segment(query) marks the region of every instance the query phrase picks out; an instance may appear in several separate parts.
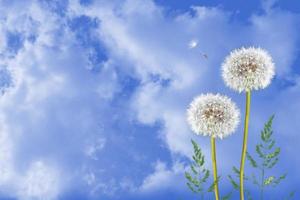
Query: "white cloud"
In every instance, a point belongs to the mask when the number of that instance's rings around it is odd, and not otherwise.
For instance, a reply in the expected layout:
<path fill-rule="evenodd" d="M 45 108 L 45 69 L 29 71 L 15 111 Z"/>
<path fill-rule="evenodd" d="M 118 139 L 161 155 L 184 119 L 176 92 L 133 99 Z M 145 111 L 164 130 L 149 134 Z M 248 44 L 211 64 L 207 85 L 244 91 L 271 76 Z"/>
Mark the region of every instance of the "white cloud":
<path fill-rule="evenodd" d="M 25 176 L 20 180 L 19 199 L 29 199 L 27 200 L 37 199 L 52 200 L 57 199 L 57 195 L 59 194 L 60 184 L 60 180 L 59 176 L 60 176 L 59 172 L 55 169 L 49 166 L 48 165 L 41 161 L 34 161 L 36 162 L 32 163 L 27 172 Z"/>
<path fill-rule="evenodd" d="M 108 196 L 110 197 L 116 195 L 117 192 L 120 191 L 120 185 L 124 184 L 123 183 L 119 183 L 113 178 L 110 179 L 105 181 L 102 180 L 97 173 L 91 171 L 87 171 L 83 176 L 83 179 L 89 187 L 89 192 L 90 197 L 95 198 L 99 198 L 99 196 Z"/>
<path fill-rule="evenodd" d="M 13 85 L 0 99 L 1 130 L 0 137 L 1 150 L 0 161 L 0 175 L 1 193 L 21 199 L 57 199 L 57 196 L 72 184 L 65 179 L 76 177 L 76 173 L 83 163 L 74 166 L 70 160 L 75 154 L 77 159 L 86 161 L 95 158 L 98 151 L 104 148 L 105 139 L 98 128 L 99 120 L 98 111 L 105 107 L 118 89 L 118 78 L 113 65 L 109 64 L 97 73 L 92 73 L 88 68 L 88 51 L 77 44 L 74 33 L 69 30 L 65 23 L 66 18 L 61 17 L 42 5 L 37 1 L 9 4 L 0 6 L 4 11 L 1 15 L 0 31 L 5 36 L 10 31 L 19 32 L 24 39 L 23 46 L 16 55 L 8 54 L 5 46 L 1 47 L 1 65 L 5 66 L 13 75 Z M 48 162 L 39 161 L 41 157 Z M 90 149 L 85 149 L 88 142 Z M 100 114 L 106 117 L 106 112 Z M 55 163 L 55 167 L 51 165 L 48 163 Z M 95 143 L 90 144 L 92 138 Z M 108 90 L 104 85 L 109 85 Z M 79 188 L 79 184 L 73 186 Z M 29 170 L 25 168 L 30 165 Z"/>
<path fill-rule="evenodd" d="M 10 136 L 9 138 L 7 127 L 3 126 L 2 126 L 0 130 L 0 153 L 1 151 L 0 158 L 0 184 L 1 188 L 6 186 L 14 177 L 13 160 L 13 146 Z"/>
<path fill-rule="evenodd" d="M 283 11 L 276 9 L 275 10 L 271 10 L 265 15 L 259 16 L 253 15 L 251 19 L 253 25 L 252 29 L 253 33 L 252 36 L 253 40 L 253 44 L 261 46 L 269 51 L 273 57 L 276 65 L 276 75 L 282 78 L 288 76 L 291 72 L 293 64 L 297 57 L 297 41 L 299 41 L 295 27 L 297 27 L 300 22 L 299 17 L 300 15 L 298 14 L 291 13 L 287 11 Z"/>
<path fill-rule="evenodd" d="M 97 155 L 98 152 L 102 150 L 105 146 L 106 142 L 106 139 L 104 138 L 95 138 L 97 139 L 89 142 L 88 142 L 84 150 L 85 154 L 95 160 L 98 160 Z"/>
<path fill-rule="evenodd" d="M 182 189 L 184 186 L 184 184 L 182 180 L 184 180 L 183 173 L 185 171 L 184 167 L 185 166 L 180 163 L 175 163 L 171 169 L 168 169 L 168 168 L 164 162 L 158 161 L 155 164 L 155 171 L 147 177 L 145 178 L 143 183 L 139 189 L 140 192 L 145 193 L 152 192 L 154 191 L 174 188 L 178 190 Z M 176 183 L 178 184 L 173 184 Z"/>

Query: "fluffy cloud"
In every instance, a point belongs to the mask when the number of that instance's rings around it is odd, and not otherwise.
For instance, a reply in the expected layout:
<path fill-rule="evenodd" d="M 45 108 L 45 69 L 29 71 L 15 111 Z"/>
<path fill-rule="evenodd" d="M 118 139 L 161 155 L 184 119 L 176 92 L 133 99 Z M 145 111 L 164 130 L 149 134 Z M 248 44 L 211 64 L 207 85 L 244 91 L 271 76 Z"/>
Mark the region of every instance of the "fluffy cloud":
<path fill-rule="evenodd" d="M 12 155 L 13 149 L 11 138 L 9 137 L 7 127 L 3 126 L 1 127 L 0 136 L 0 146 L 1 144 L 0 151 L 2 152 L 0 158 L 0 181 L 0 185 L 3 186 L 10 182 L 14 175 L 13 172 L 13 168 L 12 163 L 13 165 L 13 159 Z M 0 123 L 3 124 L 3 123 L 4 122 Z"/>
<path fill-rule="evenodd" d="M 60 189 L 59 176 L 60 176 L 56 170 L 46 165 L 44 162 L 40 161 L 34 161 L 36 162 L 32 163 L 27 172 L 20 182 L 19 197 L 19 199 L 43 199 L 47 200 L 56 199 Z"/>
<path fill-rule="evenodd" d="M 89 55 L 89 49 L 78 45 L 74 34 L 65 23 L 67 19 L 52 11 L 50 6 L 36 1 L 26 3 L 16 2 L 8 3 L 4 2 L 0 7 L 6 12 L 2 12 L 1 33 L 7 36 L 10 32 L 18 33 L 23 42 L 19 49 L 15 49 L 15 53 L 9 51 L 8 47 L 3 46 L 1 50 L 1 63 L 11 74 L 10 87 L 1 97 L 1 139 L 1 158 L 0 162 L 1 168 L 1 183 L 4 195 L 11 192 L 11 196 L 17 196 L 21 199 L 56 199 L 65 184 L 68 189 L 69 178 L 73 178 L 81 166 L 82 162 L 77 166 L 72 164 L 73 159 L 84 160 L 94 159 L 96 152 L 100 151 L 105 145 L 103 137 L 99 128 L 99 118 L 95 117 L 99 111 L 105 107 L 107 103 L 113 96 L 117 90 L 117 76 L 113 67 L 108 63 L 98 73 L 94 73 L 86 67 L 90 64 Z M 58 173 L 64 174 L 63 180 Z M 50 160 L 44 163 L 40 159 Z M 110 85 L 105 89 L 103 85 Z M 54 168 L 48 163 L 53 163 Z"/>
<path fill-rule="evenodd" d="M 177 162 L 173 165 L 171 169 L 168 169 L 165 162 L 157 161 L 154 166 L 155 170 L 154 172 L 144 179 L 143 183 L 139 189 L 140 192 L 145 193 L 150 193 L 154 191 L 168 189 L 172 188 L 177 190 L 179 189 L 183 190 L 181 189 L 185 186 L 182 180 L 184 179 L 183 174 L 185 168 L 182 164 Z M 175 183 L 180 183 L 178 184 L 173 184 Z"/>

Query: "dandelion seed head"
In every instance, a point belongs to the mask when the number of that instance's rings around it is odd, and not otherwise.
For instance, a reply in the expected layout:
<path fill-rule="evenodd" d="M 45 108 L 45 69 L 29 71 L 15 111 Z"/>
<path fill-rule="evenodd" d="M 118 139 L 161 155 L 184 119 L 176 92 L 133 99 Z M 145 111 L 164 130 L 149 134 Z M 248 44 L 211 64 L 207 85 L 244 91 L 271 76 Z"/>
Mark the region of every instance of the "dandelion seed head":
<path fill-rule="evenodd" d="M 217 94 L 213 94 L 209 93 L 207 94 L 203 94 L 195 98 L 191 103 L 187 111 L 187 120 L 193 132 L 194 132 L 198 135 L 208 136 L 221 138 L 221 139 L 233 133 L 237 127 L 240 118 L 240 114 L 239 110 L 233 101 L 228 97 L 223 95 Z"/>
<path fill-rule="evenodd" d="M 248 48 L 244 48 L 237 49 L 231 52 L 229 56 L 227 56 L 222 66 L 222 76 L 224 80 L 226 85 L 231 88 L 240 92 L 245 91 L 256 90 L 266 88 L 270 83 L 275 74 L 274 69 L 274 64 L 271 57 L 268 52 L 260 48 L 254 48 L 252 47 Z"/>

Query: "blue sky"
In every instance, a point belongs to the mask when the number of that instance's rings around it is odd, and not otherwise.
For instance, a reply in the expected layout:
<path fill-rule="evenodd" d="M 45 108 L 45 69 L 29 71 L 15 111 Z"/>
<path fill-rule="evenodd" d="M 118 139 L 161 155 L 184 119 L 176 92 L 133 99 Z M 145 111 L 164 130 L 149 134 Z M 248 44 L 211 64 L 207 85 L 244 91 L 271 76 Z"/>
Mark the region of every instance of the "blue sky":
<path fill-rule="evenodd" d="M 143 200 L 151 199 L 164 200 L 197 199 L 186 187 L 183 174 L 188 166 L 192 152 L 190 139 L 195 138 L 209 159 L 209 139 L 195 136 L 190 130 L 185 119 L 186 108 L 195 95 L 207 92 L 217 92 L 231 96 L 244 113 L 244 96 L 225 87 L 220 74 L 220 67 L 224 58 L 231 50 L 243 46 L 257 46 L 267 49 L 273 57 L 276 67 L 276 77 L 267 89 L 254 92 L 251 112 L 249 150 L 253 151 L 264 122 L 275 112 L 274 133 L 278 144 L 282 149 L 279 165 L 272 173 L 278 174 L 288 172 L 287 178 L 278 189 L 266 191 L 270 200 L 281 200 L 288 191 L 297 190 L 300 178 L 298 167 L 300 163 L 299 153 L 300 73 L 300 35 L 300 4 L 297 0 L 231 1 L 203 0 L 168 1 L 162 0 L 30 0 L 0 0 L 0 84 L 1 88 L 0 111 L 0 199 L 42 200 L 88 200 L 98 199 Z M 217 141 L 219 173 L 224 177 L 231 172 L 231 167 L 239 163 L 242 134 L 242 124 L 229 139 Z M 225 177 L 221 182 L 223 195 L 231 189 L 229 182 Z M 190 41 L 198 41 L 196 48 L 189 48 Z M 256 197 L 257 191 L 250 185 L 246 185 Z M 208 158 L 207 167 L 211 166 Z M 297 192 L 295 199 L 300 198 Z"/>

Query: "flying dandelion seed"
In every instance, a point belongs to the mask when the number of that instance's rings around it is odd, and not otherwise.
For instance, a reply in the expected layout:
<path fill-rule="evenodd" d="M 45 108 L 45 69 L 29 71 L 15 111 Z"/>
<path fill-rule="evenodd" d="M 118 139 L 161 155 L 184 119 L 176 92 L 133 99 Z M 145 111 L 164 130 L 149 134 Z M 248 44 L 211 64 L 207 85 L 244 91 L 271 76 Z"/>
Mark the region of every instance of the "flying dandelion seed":
<path fill-rule="evenodd" d="M 202 53 L 202 56 L 206 59 L 208 59 L 208 55 L 204 53 Z"/>
<path fill-rule="evenodd" d="M 198 46 L 198 40 L 196 39 L 194 39 L 190 41 L 188 45 L 190 49 L 192 49 Z"/>

